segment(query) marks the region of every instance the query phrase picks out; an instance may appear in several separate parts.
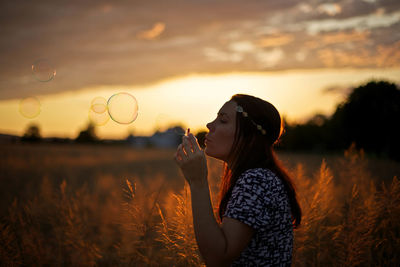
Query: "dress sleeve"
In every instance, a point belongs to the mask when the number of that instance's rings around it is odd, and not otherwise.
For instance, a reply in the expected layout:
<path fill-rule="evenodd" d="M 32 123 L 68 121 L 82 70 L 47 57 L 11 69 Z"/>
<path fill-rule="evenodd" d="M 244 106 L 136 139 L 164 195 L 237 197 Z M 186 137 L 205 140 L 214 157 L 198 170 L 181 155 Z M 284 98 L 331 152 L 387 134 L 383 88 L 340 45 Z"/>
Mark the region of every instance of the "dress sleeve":
<path fill-rule="evenodd" d="M 224 216 L 238 220 L 248 225 L 256 230 L 270 223 L 271 219 L 271 210 L 273 202 L 271 192 L 275 190 L 271 190 L 274 185 L 273 180 L 267 178 L 271 178 L 266 176 L 266 174 L 256 169 L 252 169 L 243 173 L 238 179 L 233 189 L 231 197 L 228 202 Z"/>

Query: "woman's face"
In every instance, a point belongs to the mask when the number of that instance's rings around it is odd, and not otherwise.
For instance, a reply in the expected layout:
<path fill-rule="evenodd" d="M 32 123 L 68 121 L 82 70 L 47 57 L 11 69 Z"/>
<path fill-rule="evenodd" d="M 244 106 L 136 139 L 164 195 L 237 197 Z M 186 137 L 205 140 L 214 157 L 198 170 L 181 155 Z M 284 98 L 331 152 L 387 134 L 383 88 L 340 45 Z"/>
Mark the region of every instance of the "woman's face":
<path fill-rule="evenodd" d="M 207 124 L 209 131 L 206 137 L 205 146 L 206 144 L 205 151 L 206 155 L 222 160 L 227 162 L 229 153 L 233 144 L 236 126 L 236 108 L 237 104 L 233 101 L 228 101 L 223 105 L 219 111 L 215 120 Z"/>

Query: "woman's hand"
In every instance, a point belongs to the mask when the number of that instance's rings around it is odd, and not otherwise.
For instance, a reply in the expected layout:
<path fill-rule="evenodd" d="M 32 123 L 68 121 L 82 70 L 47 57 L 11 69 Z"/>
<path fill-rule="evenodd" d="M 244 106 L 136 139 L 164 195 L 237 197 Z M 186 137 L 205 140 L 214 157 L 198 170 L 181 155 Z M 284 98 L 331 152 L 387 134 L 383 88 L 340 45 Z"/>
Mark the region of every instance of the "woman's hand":
<path fill-rule="evenodd" d="M 182 171 L 185 178 L 191 186 L 202 186 L 207 185 L 207 174 L 208 176 L 207 163 L 206 158 L 204 152 L 200 147 L 195 136 L 188 131 L 187 135 L 183 136 L 182 142 L 178 147 L 177 151 L 175 155 L 175 160 Z"/>

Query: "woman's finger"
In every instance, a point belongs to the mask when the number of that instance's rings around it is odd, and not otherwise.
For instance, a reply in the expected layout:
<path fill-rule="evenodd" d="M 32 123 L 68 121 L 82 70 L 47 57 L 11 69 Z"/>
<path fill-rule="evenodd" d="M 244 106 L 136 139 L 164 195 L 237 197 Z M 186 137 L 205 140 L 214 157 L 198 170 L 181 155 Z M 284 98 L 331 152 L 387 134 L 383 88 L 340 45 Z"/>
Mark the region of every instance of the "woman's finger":
<path fill-rule="evenodd" d="M 180 163 L 181 160 L 182 162 L 182 158 L 178 153 L 178 149 L 175 153 L 174 157 L 176 162 L 179 163 Z"/>
<path fill-rule="evenodd" d="M 199 145 L 196 138 L 193 134 L 190 133 L 188 136 L 190 142 L 193 150 L 195 152 L 199 151 L 200 149 Z"/>
<path fill-rule="evenodd" d="M 183 139 L 183 143 L 182 141 L 183 147 L 184 149 L 188 156 L 189 156 L 189 154 L 193 153 L 189 139 L 187 136 L 184 136 Z"/>
<path fill-rule="evenodd" d="M 183 148 L 181 143 L 178 147 L 177 151 L 177 155 L 180 161 L 182 161 L 188 156 L 184 153 Z"/>

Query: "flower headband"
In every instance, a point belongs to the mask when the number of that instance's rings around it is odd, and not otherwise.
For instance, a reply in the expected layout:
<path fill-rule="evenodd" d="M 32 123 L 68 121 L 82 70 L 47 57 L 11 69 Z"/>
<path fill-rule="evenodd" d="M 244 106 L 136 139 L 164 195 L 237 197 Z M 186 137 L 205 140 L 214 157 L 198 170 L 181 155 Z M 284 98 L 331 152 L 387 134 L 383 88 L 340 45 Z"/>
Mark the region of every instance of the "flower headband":
<path fill-rule="evenodd" d="M 264 128 L 260 125 L 254 122 L 248 115 L 249 114 L 242 109 L 244 108 L 239 105 L 236 106 L 236 111 L 240 113 L 245 117 L 249 118 L 252 124 L 256 126 L 256 128 L 263 134 L 261 135 L 266 135 L 266 132 Z"/>

